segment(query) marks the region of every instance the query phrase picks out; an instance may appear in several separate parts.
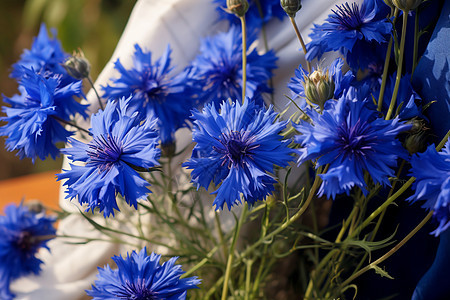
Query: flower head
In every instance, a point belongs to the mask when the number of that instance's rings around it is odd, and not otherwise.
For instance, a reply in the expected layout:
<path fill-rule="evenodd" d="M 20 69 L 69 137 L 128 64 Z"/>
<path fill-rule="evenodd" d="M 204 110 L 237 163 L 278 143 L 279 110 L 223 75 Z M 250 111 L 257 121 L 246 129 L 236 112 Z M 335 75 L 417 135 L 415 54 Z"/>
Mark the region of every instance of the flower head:
<path fill-rule="evenodd" d="M 61 74 L 61 80 L 65 86 L 66 85 L 77 80 L 68 75 L 62 65 L 69 56 L 63 49 L 60 42 L 56 37 L 56 30 L 52 29 L 53 38 L 49 37 L 45 24 L 41 24 L 40 30 L 37 37 L 34 40 L 30 50 L 25 49 L 19 61 L 13 65 L 13 70 L 10 77 L 19 78 L 22 76 L 22 68 L 24 67 L 43 74 L 47 73 L 55 74 Z"/>
<path fill-rule="evenodd" d="M 389 185 L 388 176 L 395 176 L 392 167 L 396 166 L 397 157 L 408 157 L 400 142 L 396 138 L 397 134 L 410 128 L 410 125 L 402 124 L 398 119 L 386 120 L 378 118 L 376 110 L 371 108 L 370 102 L 359 100 L 355 89 L 351 88 L 336 102 L 330 101 L 333 105 L 320 114 L 313 110 L 309 110 L 309 115 L 313 123 L 304 122 L 293 126 L 302 134 L 295 137 L 296 141 L 303 147 L 298 150 L 299 155 L 299 164 L 309 160 L 317 160 L 317 166 L 329 165 L 328 171 L 321 175 L 323 182 L 319 190 L 319 195 L 325 194 L 334 199 L 336 195 L 344 192 L 348 194 L 352 187 L 358 186 L 365 192 L 366 183 L 364 179 L 364 171 L 368 172 L 375 183 Z"/>
<path fill-rule="evenodd" d="M 316 57 L 320 58 L 325 52 L 334 51 L 339 51 L 347 58 L 347 62 L 352 68 L 359 69 L 357 68 L 365 69 L 371 61 L 371 57 L 382 51 L 376 46 L 385 42 L 392 29 L 391 23 L 386 19 L 386 15 L 378 13 L 378 5 L 387 6 L 375 0 L 366 0 L 359 7 L 357 3 L 337 5 L 335 10 L 328 17 L 323 25 L 315 25 L 310 36 L 312 40 L 307 46 L 308 53 L 306 57 L 309 61 Z"/>
<path fill-rule="evenodd" d="M 147 255 L 147 251 L 144 247 L 138 254 L 134 251 L 125 258 L 121 256 L 116 256 L 112 257 L 118 268 L 112 270 L 108 264 L 103 268 L 98 268 L 99 272 L 97 279 L 91 290 L 86 291 L 88 295 L 94 297 L 93 300 L 112 299 L 125 299 L 148 300 L 166 299 L 171 300 L 186 299 L 187 290 L 195 288 L 202 282 L 196 276 L 180 279 L 183 272 L 180 265 L 175 265 L 177 257 L 172 258 L 168 261 L 160 265 L 160 260 L 161 256 L 154 253 Z"/>
<path fill-rule="evenodd" d="M 310 75 L 301 65 L 295 71 L 295 77 L 292 78 L 288 85 L 294 95 L 294 99 L 298 97 L 302 97 L 306 99 L 311 103 L 324 106 L 324 104 L 327 100 L 334 99 L 338 99 L 346 89 L 350 88 L 350 84 L 354 78 L 354 74 L 350 71 L 343 75 L 342 72 L 342 67 L 344 63 L 342 59 L 338 58 L 331 64 L 329 68 L 321 69 L 322 68 L 313 69 Z M 299 106 L 303 109 L 306 108 L 306 101 L 302 101 Z"/>
<path fill-rule="evenodd" d="M 46 216 L 44 212 L 37 213 L 27 210 L 29 209 L 21 204 L 19 205 L 9 205 L 5 207 L 5 215 L 0 217 L 0 254 L 0 299 L 9 299 L 13 297 L 9 290 L 9 285 L 10 281 L 29 274 L 38 274 L 40 270 L 42 262 L 36 255 L 40 248 L 44 248 L 48 249 L 47 242 L 55 235 L 56 231 L 53 225 L 56 218 Z"/>
<path fill-rule="evenodd" d="M 7 149 L 11 151 L 18 150 L 18 154 L 20 158 L 29 157 L 34 161 L 38 156 L 43 161 L 49 154 L 54 158 L 59 155 L 59 149 L 54 145 L 58 142 L 64 142 L 72 133 L 64 129 L 63 125 L 57 120 L 60 119 L 67 122 L 77 113 L 86 116 L 86 106 L 79 103 L 73 99 L 73 96 L 82 96 L 81 81 L 74 82 L 64 85 L 61 79 L 61 75 L 54 75 L 46 77 L 29 69 L 22 67 L 21 69 L 22 75 L 19 89 L 22 95 L 16 95 L 10 98 L 5 98 L 4 101 L 13 107 L 3 107 L 3 111 L 7 116 L 0 119 L 8 123 L 0 128 L 0 134 L 7 136 L 6 143 Z"/>
<path fill-rule="evenodd" d="M 286 16 L 286 14 L 280 5 L 280 0 L 248 0 L 249 7 L 245 15 L 246 21 L 249 28 L 259 28 L 266 23 L 275 17 L 281 20 Z M 213 2 L 217 4 L 216 10 L 219 14 L 219 18 L 222 20 L 228 20 L 232 24 L 238 25 L 240 22 L 239 18 L 234 15 L 229 13 L 223 9 L 227 7 L 227 0 L 214 0 Z"/>
<path fill-rule="evenodd" d="M 193 133 L 193 139 L 197 144 L 194 149 L 192 158 L 182 165 L 192 170 L 191 176 L 194 183 L 207 189 L 211 181 L 221 186 L 213 193 L 217 194 L 213 204 L 219 209 L 223 209 L 223 204 L 227 204 L 228 209 L 241 201 L 241 195 L 251 205 L 258 200 L 262 200 L 274 190 L 275 179 L 268 172 L 272 173 L 275 165 L 286 167 L 291 159 L 292 150 L 288 147 L 289 141 L 285 140 L 278 134 L 286 126 L 286 122 L 274 122 L 277 114 L 270 107 L 267 111 L 257 106 L 251 101 L 246 101 L 242 106 L 238 101 L 231 103 L 225 100 L 221 105 L 220 114 L 213 104 L 206 105 L 201 112 L 194 110 L 193 115 L 195 127 Z"/>
<path fill-rule="evenodd" d="M 160 155 L 160 150 L 156 148 L 158 144 L 158 135 L 154 129 L 157 119 L 153 118 L 146 118 L 129 105 L 134 100 L 122 98 L 118 101 L 109 101 L 104 111 L 100 110 L 97 114 L 93 115 L 91 120 L 92 124 L 91 132 L 93 140 L 86 144 L 70 137 L 69 142 L 72 147 L 61 150 L 72 160 L 82 162 L 84 166 L 71 164 L 71 170 L 62 170 L 66 172 L 57 175 L 58 180 L 67 179 L 64 184 L 68 187 L 66 197 L 71 199 L 77 197 L 80 204 L 86 203 L 91 210 L 98 208 L 106 217 L 114 213 L 114 209 L 119 210 L 116 200 L 116 193 L 120 194 L 130 206 L 137 208 L 137 200 L 143 198 L 150 192 L 147 187 L 149 183 L 141 177 L 133 168 L 138 167 L 148 169 L 158 164 L 157 160 Z"/>
<path fill-rule="evenodd" d="M 434 210 L 433 216 L 438 223 L 438 227 L 431 233 L 437 236 L 444 231 L 450 226 L 450 140 L 448 140 L 440 153 L 436 151 L 435 145 L 430 145 L 424 153 L 417 153 L 411 157 L 411 166 L 410 175 L 416 177 L 412 187 L 415 191 L 414 195 L 407 199 L 414 202 L 424 200 L 423 207 L 429 210 Z"/>
<path fill-rule="evenodd" d="M 110 99 L 116 99 L 133 95 L 130 105 L 139 110 L 158 116 L 159 120 L 158 125 L 162 142 L 167 143 L 172 141 L 174 132 L 179 128 L 186 125 L 186 121 L 193 106 L 190 95 L 190 90 L 187 83 L 188 79 L 188 72 L 183 72 L 176 76 L 169 76 L 172 69 L 170 56 L 171 50 L 169 46 L 162 57 L 152 63 L 152 53 L 143 51 L 140 46 L 136 44 L 133 59 L 133 67 L 127 70 L 122 64 L 119 58 L 115 63 L 115 69 L 119 71 L 120 77 L 112 80 L 114 85 L 103 87 L 104 92 L 104 96 Z"/>
<path fill-rule="evenodd" d="M 200 94 L 200 102 L 203 103 L 215 102 L 217 109 L 221 102 L 229 98 L 238 100 L 242 98 L 242 53 L 241 32 L 240 28 L 236 26 L 232 26 L 229 31 L 220 33 L 213 37 L 208 37 L 203 40 L 200 47 L 201 54 L 192 62 L 194 78 L 200 82 L 203 88 Z M 253 98 L 257 92 L 263 93 L 271 91 L 267 83 L 272 76 L 272 72 L 276 67 L 275 63 L 277 59 L 272 50 L 260 56 L 255 49 L 247 52 L 247 78 L 246 97 Z M 256 40 L 256 31 L 249 34 L 248 41 L 249 46 Z"/>

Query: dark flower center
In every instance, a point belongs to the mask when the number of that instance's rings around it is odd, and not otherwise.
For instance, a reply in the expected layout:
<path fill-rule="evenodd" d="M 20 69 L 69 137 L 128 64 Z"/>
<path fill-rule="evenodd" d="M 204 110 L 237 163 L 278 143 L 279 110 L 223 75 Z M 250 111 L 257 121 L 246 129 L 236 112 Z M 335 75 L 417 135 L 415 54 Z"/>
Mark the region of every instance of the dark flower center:
<path fill-rule="evenodd" d="M 122 153 L 122 147 L 114 138 L 109 135 L 103 135 L 96 137 L 91 141 L 89 145 L 89 149 L 86 153 L 89 155 L 90 159 L 89 163 L 96 165 L 101 171 L 109 170 L 116 162 L 118 162 Z"/>
<path fill-rule="evenodd" d="M 144 279 L 138 279 L 133 282 L 127 282 L 125 286 L 123 286 L 123 290 L 117 295 L 116 295 L 118 299 L 131 300 L 158 300 L 160 299 L 155 292 L 153 292 L 146 286 L 145 281 Z"/>
<path fill-rule="evenodd" d="M 229 166 L 234 165 L 242 164 L 246 157 L 251 157 L 252 151 L 260 145 L 252 145 L 252 139 L 247 136 L 244 132 L 238 132 L 234 131 L 227 134 L 223 134 L 221 139 L 219 140 L 223 147 L 224 148 L 215 148 L 215 150 L 223 155 L 222 157 L 223 161 L 222 165 L 229 164 Z"/>
<path fill-rule="evenodd" d="M 21 250 L 23 253 L 27 253 L 31 251 L 35 243 L 35 240 L 30 232 L 26 231 L 21 231 L 17 240 L 16 243 L 17 248 Z"/>
<path fill-rule="evenodd" d="M 150 101 L 154 102 L 157 101 L 158 103 L 162 103 L 164 101 L 165 97 L 168 93 L 168 89 L 166 85 L 164 83 L 163 78 L 158 78 L 161 80 L 155 79 L 153 75 L 151 74 L 147 74 L 143 77 L 147 79 L 145 79 L 143 86 L 139 88 L 139 89 L 143 91 L 144 96 L 146 100 L 146 102 L 150 102 Z"/>
<path fill-rule="evenodd" d="M 366 132 L 368 128 L 368 123 L 358 120 L 354 126 L 349 127 L 346 123 L 338 128 L 338 140 L 337 142 L 340 146 L 341 152 L 346 158 L 351 159 L 357 159 L 364 158 L 371 149 L 372 138 Z"/>
<path fill-rule="evenodd" d="M 363 23 L 359 9 L 358 4 L 354 3 L 350 6 L 347 2 L 341 6 L 336 6 L 338 10 L 332 10 L 335 15 L 331 16 L 341 25 L 343 29 L 350 30 L 356 30 L 360 28 Z"/>

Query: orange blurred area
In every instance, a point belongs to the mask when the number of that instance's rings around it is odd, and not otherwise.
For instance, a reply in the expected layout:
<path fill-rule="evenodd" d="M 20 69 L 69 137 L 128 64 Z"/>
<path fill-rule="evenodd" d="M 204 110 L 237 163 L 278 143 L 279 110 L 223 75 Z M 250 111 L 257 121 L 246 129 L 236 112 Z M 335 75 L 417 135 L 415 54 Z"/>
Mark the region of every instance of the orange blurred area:
<path fill-rule="evenodd" d="M 3 212 L 3 208 L 10 203 L 15 203 L 19 204 L 23 198 L 25 201 L 32 200 L 39 200 L 47 207 L 53 209 L 59 209 L 58 200 L 59 194 L 60 182 L 57 182 L 55 174 L 60 173 L 60 169 L 51 171 L 14 178 L 0 181 L 0 204 L 1 212 Z"/>

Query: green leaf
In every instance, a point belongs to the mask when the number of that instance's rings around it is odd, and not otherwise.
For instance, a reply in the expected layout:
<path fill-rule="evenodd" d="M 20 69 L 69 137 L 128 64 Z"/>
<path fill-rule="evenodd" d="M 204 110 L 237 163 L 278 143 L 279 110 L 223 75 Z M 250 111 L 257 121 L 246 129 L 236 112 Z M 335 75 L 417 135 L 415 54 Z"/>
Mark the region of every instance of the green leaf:
<path fill-rule="evenodd" d="M 394 278 L 388 274 L 385 270 L 375 265 L 371 266 L 370 268 L 375 270 L 375 272 L 383 277 L 385 277 L 389 279 L 392 279 L 393 281 Z"/>

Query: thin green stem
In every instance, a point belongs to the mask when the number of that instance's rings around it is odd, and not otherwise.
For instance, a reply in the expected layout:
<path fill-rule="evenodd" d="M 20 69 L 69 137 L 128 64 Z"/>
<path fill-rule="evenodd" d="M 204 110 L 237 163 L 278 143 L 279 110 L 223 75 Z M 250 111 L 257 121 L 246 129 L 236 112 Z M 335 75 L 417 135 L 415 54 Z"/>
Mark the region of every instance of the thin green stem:
<path fill-rule="evenodd" d="M 217 211 L 215 211 L 215 220 L 218 233 L 219 237 L 220 243 L 222 246 L 223 256 L 224 254 L 224 260 L 228 255 L 228 254 L 226 246 L 224 240 L 224 236 L 223 232 L 221 228 L 221 224 Z"/>
<path fill-rule="evenodd" d="M 215 246 L 211 251 L 207 253 L 206 257 L 202 259 L 202 260 L 187 271 L 187 272 L 180 276 L 181 279 L 187 277 L 199 269 L 206 264 L 217 251 L 220 248 L 217 246 Z"/>
<path fill-rule="evenodd" d="M 378 106 L 377 110 L 380 111 L 382 110 L 382 106 L 385 90 L 385 89 L 387 82 L 387 78 L 390 61 L 393 42 L 393 37 L 391 34 L 390 39 L 388 45 L 385 61 L 383 69 L 382 80 L 378 101 Z M 398 15 L 399 11 L 396 7 L 395 10 L 391 9 L 391 11 L 390 18 L 393 14 L 394 16 L 394 25 Z"/>
<path fill-rule="evenodd" d="M 58 121 L 62 123 L 73 127 L 89 135 L 91 135 L 91 133 L 87 130 L 75 124 L 65 120 L 55 115 L 51 115 L 51 117 Z"/>
<path fill-rule="evenodd" d="M 417 65 L 418 52 L 419 32 L 419 10 L 417 7 L 415 10 L 415 15 L 414 34 L 413 54 L 412 68 L 411 75 L 411 80 L 412 80 L 415 69 Z"/>
<path fill-rule="evenodd" d="M 294 30 L 301 45 L 304 53 L 306 56 L 307 52 L 306 46 L 294 18 L 290 16 L 290 20 L 294 28 Z M 308 73 L 311 73 L 311 65 L 309 61 L 307 59 L 306 61 Z"/>
<path fill-rule="evenodd" d="M 252 270 L 253 260 L 249 260 L 247 261 L 246 262 L 246 272 L 245 291 L 245 299 L 243 300 L 249 300 L 250 295 L 251 277 Z"/>
<path fill-rule="evenodd" d="M 247 76 L 246 72 L 247 58 L 247 41 L 246 26 L 245 15 L 241 17 L 240 17 L 242 29 L 242 103 L 243 105 L 245 101 L 246 91 L 246 84 Z"/>
<path fill-rule="evenodd" d="M 235 255 L 234 252 L 237 240 L 242 226 L 245 221 L 247 215 L 248 209 L 248 205 L 246 201 L 242 210 L 241 215 L 238 221 L 230 248 L 228 256 L 226 269 L 224 278 L 224 282 L 223 287 L 221 300 L 225 300 L 227 299 L 228 291 L 228 286 L 229 284 L 232 267 L 233 261 Z"/>
<path fill-rule="evenodd" d="M 402 31 L 401 38 L 398 63 L 397 67 L 396 80 L 393 93 L 388 111 L 386 115 L 385 119 L 388 120 L 390 119 L 394 111 L 395 106 L 399 89 L 400 82 L 402 73 L 403 62 L 404 56 L 404 50 L 406 37 L 407 21 L 408 14 L 404 12 L 403 15 Z"/>
<path fill-rule="evenodd" d="M 103 111 L 104 109 L 104 108 L 103 104 L 101 100 L 101 98 L 98 93 L 90 76 L 88 76 L 87 79 L 95 93 L 99 104 L 99 106 Z"/>
<path fill-rule="evenodd" d="M 278 234 L 286 229 L 293 223 L 300 218 L 307 209 L 309 205 L 314 197 L 314 195 L 318 188 L 321 181 L 321 179 L 318 174 L 315 178 L 314 182 L 307 199 L 300 209 L 290 218 L 285 222 L 270 233 L 265 236 L 261 238 L 256 242 L 250 246 L 241 254 L 241 259 L 256 249 L 258 246 L 267 241 L 270 240 Z"/>
<path fill-rule="evenodd" d="M 424 219 L 400 242 L 385 254 L 381 257 L 372 263 L 368 265 L 356 273 L 351 276 L 340 285 L 343 287 L 345 287 L 355 279 L 370 269 L 376 266 L 384 261 L 391 256 L 397 251 L 417 233 L 429 220 L 432 216 L 434 211 L 430 211 Z"/>

